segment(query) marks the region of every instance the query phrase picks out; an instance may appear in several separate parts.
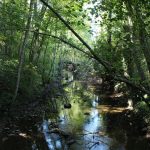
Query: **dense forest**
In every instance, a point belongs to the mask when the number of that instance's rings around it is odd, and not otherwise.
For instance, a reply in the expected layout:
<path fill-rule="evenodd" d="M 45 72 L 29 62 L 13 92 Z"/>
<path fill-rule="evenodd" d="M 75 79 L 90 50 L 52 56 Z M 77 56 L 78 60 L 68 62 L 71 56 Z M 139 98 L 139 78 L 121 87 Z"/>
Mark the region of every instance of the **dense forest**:
<path fill-rule="evenodd" d="M 83 104 L 86 100 L 87 105 L 91 104 L 90 96 L 81 90 L 85 89 L 85 84 L 92 86 L 92 93 L 100 97 L 94 101 L 99 104 L 97 107 L 107 104 L 111 105 L 110 109 L 112 112 L 114 107 L 118 110 L 121 106 L 123 110 L 117 117 L 115 125 L 119 126 L 118 120 L 124 120 L 128 125 L 128 131 L 134 128 L 133 134 L 137 136 L 142 135 L 143 139 L 149 140 L 150 134 L 150 0 L 54 0 L 2 0 L 0 3 L 0 118 L 0 149 L 10 149 L 20 150 L 24 148 L 16 149 L 12 147 L 7 148 L 7 142 L 11 136 L 16 136 L 16 134 L 11 135 L 10 126 L 15 124 L 25 119 L 28 121 L 31 120 L 38 123 L 49 114 L 51 119 L 55 116 L 60 117 L 60 113 L 61 106 L 69 111 L 75 104 L 71 100 L 75 99 L 77 90 Z M 36 142 L 36 148 L 32 145 L 32 149 L 37 149 L 41 150 L 50 149 L 77 149 L 76 147 L 70 148 L 63 147 L 59 148 L 43 147 L 39 144 L 41 142 Z M 60 121 L 55 120 L 57 123 L 50 126 L 58 134 L 65 137 L 66 135 L 65 131 L 56 130 L 55 125 Z M 75 82 L 84 84 L 80 90 L 75 89 Z M 115 113 L 107 112 L 103 117 L 108 119 L 108 125 L 110 120 L 106 114 L 111 115 Z M 93 142 L 95 144 L 84 149 L 92 149 L 100 143 Z M 69 146 L 76 142 L 71 137 L 69 143 L 67 140 Z M 125 147 L 126 150 L 137 150 L 137 148 Z M 118 150 L 122 150 L 122 148 L 108 147 L 111 149 Z M 150 146 L 148 143 L 143 150 L 148 150 Z M 29 136 L 24 136 L 20 131 L 19 135 L 27 139 Z M 84 112 L 85 117 L 89 115 L 89 112 Z M 68 89 L 73 83 L 72 90 Z M 74 93 L 74 97 L 68 95 Z M 5 131 L 8 130 L 8 136 Z M 25 150 L 30 148 L 24 147 Z M 16 142 L 11 142 L 12 145 Z M 144 141 L 141 145 L 144 146 Z"/>

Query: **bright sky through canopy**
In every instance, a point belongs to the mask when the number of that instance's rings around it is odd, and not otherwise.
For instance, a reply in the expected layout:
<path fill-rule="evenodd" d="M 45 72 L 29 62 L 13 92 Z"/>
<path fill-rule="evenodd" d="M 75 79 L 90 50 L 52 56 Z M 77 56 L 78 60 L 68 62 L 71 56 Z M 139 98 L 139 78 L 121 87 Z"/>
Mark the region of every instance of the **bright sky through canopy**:
<path fill-rule="evenodd" d="M 100 16 L 96 17 L 96 16 L 90 13 L 90 9 L 92 8 L 93 10 L 94 6 L 95 6 L 99 4 L 100 2 L 101 1 L 96 2 L 93 4 L 91 0 L 90 3 L 86 3 L 83 8 L 83 9 L 87 11 L 89 18 L 90 16 L 91 22 L 90 22 L 92 34 L 91 40 L 92 39 L 94 42 L 97 36 L 98 36 L 100 31 L 100 27 L 99 23 L 101 19 L 101 17 Z"/>

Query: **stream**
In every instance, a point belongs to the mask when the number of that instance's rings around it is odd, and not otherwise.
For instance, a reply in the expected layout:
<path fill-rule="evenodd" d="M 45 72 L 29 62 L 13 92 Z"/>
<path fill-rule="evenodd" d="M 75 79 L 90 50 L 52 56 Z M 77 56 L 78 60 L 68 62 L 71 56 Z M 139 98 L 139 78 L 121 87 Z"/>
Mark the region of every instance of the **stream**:
<path fill-rule="evenodd" d="M 126 128 L 124 112 L 128 107 L 124 107 L 112 106 L 108 103 L 109 99 L 105 99 L 100 97 L 100 92 L 93 86 L 87 84 L 87 82 L 81 82 L 75 81 L 65 88 L 66 94 L 68 98 L 67 100 L 60 96 L 56 100 L 58 112 L 56 113 L 51 113 L 45 109 L 45 114 L 42 122 L 38 124 L 32 123 L 32 119 L 22 122 L 18 130 L 17 129 L 7 136 L 2 137 L 2 144 L 3 142 L 2 150 L 150 150 L 150 141 L 143 136 L 133 134 L 132 131 L 133 126 Z M 70 103 L 72 107 L 69 109 L 65 109 L 63 105 L 67 103 Z M 10 130 L 13 127 L 9 127 Z M 1 145 L 0 149 L 1 150 Z"/>
<path fill-rule="evenodd" d="M 123 111 L 127 109 L 126 107 L 113 107 L 109 105 L 104 104 L 104 100 L 101 100 L 99 96 L 95 94 L 94 89 L 96 87 L 89 86 L 86 84 L 75 82 L 68 87 L 67 86 L 66 90 L 70 104 L 71 102 L 72 108 L 70 109 L 65 109 L 61 106 L 59 106 L 59 110 L 58 114 L 54 117 L 48 117 L 44 120 L 42 125 L 43 127 L 43 131 L 49 150 L 86 150 L 90 149 L 94 150 L 148 150 L 149 146 L 148 142 L 144 139 L 140 137 L 139 138 L 130 135 L 124 128 L 121 124 L 120 116 Z M 53 133 L 49 133 L 50 127 L 51 122 L 58 122 L 58 128 L 65 132 L 70 134 L 69 139 L 64 139 L 57 134 Z M 143 149 L 143 145 L 145 148 Z"/>

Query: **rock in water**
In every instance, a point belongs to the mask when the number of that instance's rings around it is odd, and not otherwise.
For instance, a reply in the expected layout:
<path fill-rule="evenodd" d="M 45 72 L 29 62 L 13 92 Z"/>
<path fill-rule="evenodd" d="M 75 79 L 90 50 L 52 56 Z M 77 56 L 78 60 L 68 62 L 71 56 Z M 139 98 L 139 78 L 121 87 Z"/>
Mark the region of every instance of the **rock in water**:
<path fill-rule="evenodd" d="M 72 107 L 70 103 L 66 103 L 68 104 L 64 104 L 64 108 L 66 109 L 70 109 Z"/>

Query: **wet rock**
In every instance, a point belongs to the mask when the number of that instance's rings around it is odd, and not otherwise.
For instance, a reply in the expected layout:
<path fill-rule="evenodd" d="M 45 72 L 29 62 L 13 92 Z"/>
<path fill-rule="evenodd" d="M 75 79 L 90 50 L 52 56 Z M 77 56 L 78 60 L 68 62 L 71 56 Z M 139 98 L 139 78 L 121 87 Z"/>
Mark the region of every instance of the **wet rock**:
<path fill-rule="evenodd" d="M 90 113 L 89 112 L 85 112 L 84 115 L 90 115 Z"/>
<path fill-rule="evenodd" d="M 64 104 L 64 108 L 66 109 L 70 109 L 72 107 L 70 103 L 66 103 L 68 104 Z"/>

